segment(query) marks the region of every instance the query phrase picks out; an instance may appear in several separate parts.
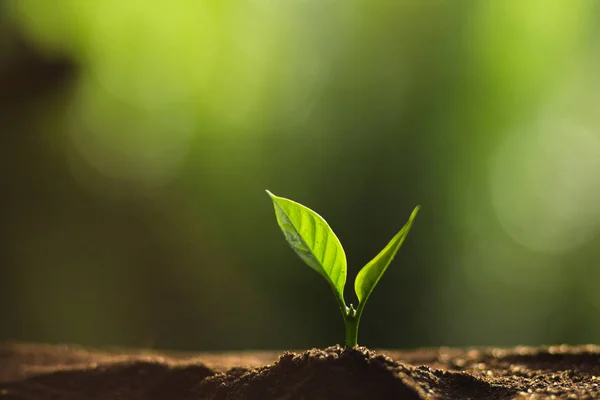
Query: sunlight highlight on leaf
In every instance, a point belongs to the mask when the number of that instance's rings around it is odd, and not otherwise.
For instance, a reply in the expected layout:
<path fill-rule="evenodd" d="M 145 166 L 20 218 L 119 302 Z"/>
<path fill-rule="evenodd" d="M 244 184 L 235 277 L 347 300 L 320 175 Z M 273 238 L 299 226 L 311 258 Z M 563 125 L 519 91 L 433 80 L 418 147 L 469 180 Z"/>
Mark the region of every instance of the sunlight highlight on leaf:
<path fill-rule="evenodd" d="M 345 306 L 343 292 L 346 279 L 347 267 L 345 253 L 339 240 L 327 223 L 320 215 L 300 204 L 291 200 L 276 196 L 267 190 L 267 192 L 273 201 L 278 223 L 288 242 L 296 253 L 312 268 L 324 277 L 331 285 L 341 306 Z"/>
<path fill-rule="evenodd" d="M 377 256 L 361 269 L 355 280 L 355 289 L 359 302 L 359 315 L 372 291 L 383 275 L 391 262 L 399 250 L 411 227 L 412 223 L 420 208 L 418 205 L 413 211 L 408 221 L 403 227 L 392 239 L 388 244 Z"/>

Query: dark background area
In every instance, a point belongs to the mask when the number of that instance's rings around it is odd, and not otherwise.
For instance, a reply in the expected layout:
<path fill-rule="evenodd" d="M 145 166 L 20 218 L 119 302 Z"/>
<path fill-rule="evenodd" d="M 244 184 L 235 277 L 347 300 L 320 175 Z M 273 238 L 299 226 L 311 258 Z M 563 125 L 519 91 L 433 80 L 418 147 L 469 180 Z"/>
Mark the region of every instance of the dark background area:
<path fill-rule="evenodd" d="M 368 346 L 396 348 L 451 345 L 499 345 L 597 342 L 600 335 L 599 247 L 600 209 L 600 34 L 600 3 L 593 0 L 371 1 L 182 1 L 169 3 L 105 0 L 99 2 L 14 0 L 0 3 L 0 339 L 106 346 L 131 346 L 197 350 L 310 348 L 344 342 L 343 322 L 328 284 L 291 252 L 276 224 L 271 202 L 264 190 L 299 201 L 323 215 L 340 238 L 348 259 L 347 303 L 354 302 L 353 281 L 359 269 L 374 256 L 401 227 L 416 204 L 423 206 L 408 239 L 371 297 L 362 320 L 359 342 Z"/>

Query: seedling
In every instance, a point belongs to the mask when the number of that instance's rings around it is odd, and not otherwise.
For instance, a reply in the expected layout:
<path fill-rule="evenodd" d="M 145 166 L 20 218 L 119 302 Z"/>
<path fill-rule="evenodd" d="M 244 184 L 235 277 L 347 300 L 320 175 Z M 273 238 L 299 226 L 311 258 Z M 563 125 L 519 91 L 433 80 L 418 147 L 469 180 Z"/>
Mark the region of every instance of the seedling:
<path fill-rule="evenodd" d="M 294 201 L 277 196 L 266 190 L 273 201 L 278 224 L 291 247 L 306 264 L 324 277 L 332 288 L 339 305 L 344 320 L 346 331 L 346 347 L 357 347 L 358 331 L 359 323 L 366 303 L 374 288 L 397 253 L 408 233 L 420 207 L 416 206 L 407 222 L 402 228 L 391 240 L 384 249 L 360 270 L 355 280 L 354 286 L 358 301 L 358 305 L 356 309 L 352 304 L 347 306 L 343 295 L 347 272 L 347 264 L 344 250 L 339 240 L 325 220 L 314 211 Z"/>

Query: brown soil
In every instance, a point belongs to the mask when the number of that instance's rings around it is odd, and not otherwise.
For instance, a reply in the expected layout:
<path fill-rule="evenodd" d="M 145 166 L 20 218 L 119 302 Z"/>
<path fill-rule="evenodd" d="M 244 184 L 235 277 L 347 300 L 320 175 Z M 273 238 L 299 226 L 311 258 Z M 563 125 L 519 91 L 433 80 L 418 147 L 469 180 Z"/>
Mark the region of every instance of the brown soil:
<path fill-rule="evenodd" d="M 371 351 L 365 348 L 346 350 L 336 346 L 322 350 L 316 349 L 298 353 L 286 352 L 209 353 L 191 354 L 144 351 L 94 351 L 76 347 L 6 343 L 0 345 L 0 400 L 151 399 L 210 399 L 370 399 L 534 399 L 557 398 L 584 399 L 600 398 L 600 347 L 595 346 L 494 349 L 422 349 L 411 351 Z"/>

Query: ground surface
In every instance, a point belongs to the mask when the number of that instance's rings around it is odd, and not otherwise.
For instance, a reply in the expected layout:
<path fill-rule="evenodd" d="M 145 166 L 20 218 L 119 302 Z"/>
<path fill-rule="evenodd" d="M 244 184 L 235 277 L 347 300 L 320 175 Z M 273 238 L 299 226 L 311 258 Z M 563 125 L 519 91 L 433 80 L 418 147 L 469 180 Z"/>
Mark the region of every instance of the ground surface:
<path fill-rule="evenodd" d="M 0 343 L 0 400 L 147 399 L 151 400 L 234 399 L 288 400 L 305 399 L 533 399 L 560 398 L 585 399 L 600 398 L 600 346 L 497 349 L 425 349 L 410 351 L 372 351 L 362 348 L 345 351 L 337 346 L 325 349 L 294 353 L 258 352 L 207 354 L 164 353 L 152 351 L 95 351 L 77 347 L 6 343 Z"/>

